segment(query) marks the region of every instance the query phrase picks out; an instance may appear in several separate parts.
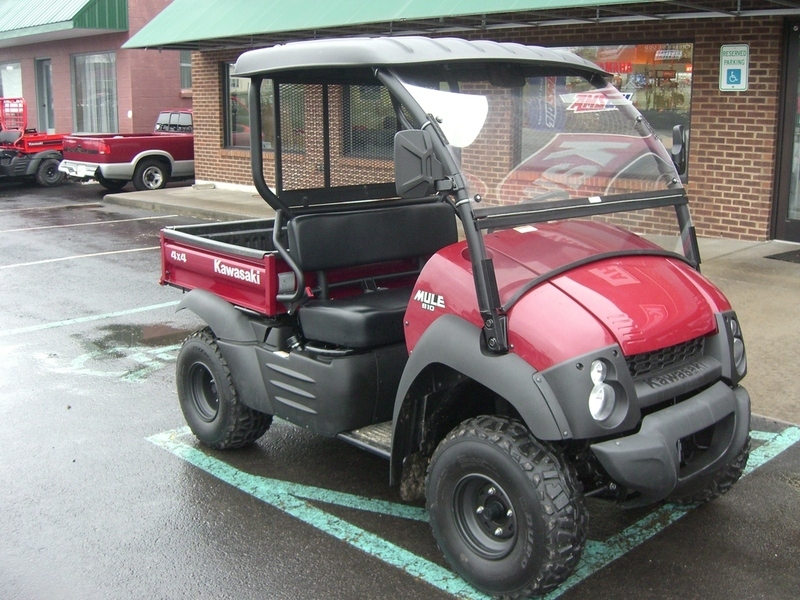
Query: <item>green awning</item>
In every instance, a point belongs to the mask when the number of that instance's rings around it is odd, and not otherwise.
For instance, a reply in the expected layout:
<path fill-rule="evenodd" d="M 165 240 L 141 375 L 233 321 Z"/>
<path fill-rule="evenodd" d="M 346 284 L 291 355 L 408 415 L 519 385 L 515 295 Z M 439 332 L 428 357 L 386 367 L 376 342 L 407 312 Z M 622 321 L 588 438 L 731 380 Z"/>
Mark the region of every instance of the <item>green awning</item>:
<path fill-rule="evenodd" d="M 127 0 L 0 0 L 0 47 L 6 47 L 31 44 L 128 30 L 128 19 Z"/>
<path fill-rule="evenodd" d="M 123 48 L 200 49 L 257 47 L 291 40 L 349 35 L 447 34 L 456 36 L 513 27 L 535 27 L 589 23 L 755 16 L 800 14 L 800 0 L 722 0 L 705 3 L 700 0 L 406 0 L 174 0 L 161 13 L 128 41 Z"/>

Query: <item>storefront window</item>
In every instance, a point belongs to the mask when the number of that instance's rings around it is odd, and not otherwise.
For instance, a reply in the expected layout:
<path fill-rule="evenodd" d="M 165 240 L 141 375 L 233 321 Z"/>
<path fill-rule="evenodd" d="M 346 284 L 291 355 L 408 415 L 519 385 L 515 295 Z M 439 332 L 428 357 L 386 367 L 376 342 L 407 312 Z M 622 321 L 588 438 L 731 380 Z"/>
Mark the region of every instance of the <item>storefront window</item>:
<path fill-rule="evenodd" d="M 343 91 L 343 154 L 349 156 L 391 159 L 393 154 L 394 135 L 398 129 L 396 114 L 387 90 L 381 86 L 344 86 Z"/>
<path fill-rule="evenodd" d="M 112 133 L 118 131 L 117 97 L 116 86 L 115 53 L 101 53 L 97 54 L 77 55 L 72 57 L 74 111 L 74 131 L 89 133 Z"/>
<path fill-rule="evenodd" d="M 689 129 L 690 115 L 693 49 L 693 43 L 668 43 L 662 44 L 620 45 L 610 46 L 575 46 L 563 48 L 599 65 L 612 75 L 612 83 L 629 98 L 650 123 L 666 146 L 670 148 L 672 144 L 672 128 L 679 123 Z"/>
<path fill-rule="evenodd" d="M 192 62 L 191 51 L 184 50 L 180 52 L 179 58 L 180 64 L 180 71 L 181 89 L 188 90 L 192 88 L 192 81 L 191 70 Z"/>
<path fill-rule="evenodd" d="M 9 63 L 0 63 L 0 97 L 11 98 L 22 97 L 21 66 L 19 62 L 11 62 Z"/>
<path fill-rule="evenodd" d="M 226 65 L 225 72 L 225 78 L 227 85 L 224 86 L 225 92 L 224 104 L 225 120 L 225 147 L 250 149 L 249 101 L 250 79 L 232 76 L 233 65 Z M 274 99 L 273 88 L 271 80 L 263 80 L 261 89 L 262 141 L 263 148 L 271 150 L 274 146 L 275 133 L 274 116 Z"/>

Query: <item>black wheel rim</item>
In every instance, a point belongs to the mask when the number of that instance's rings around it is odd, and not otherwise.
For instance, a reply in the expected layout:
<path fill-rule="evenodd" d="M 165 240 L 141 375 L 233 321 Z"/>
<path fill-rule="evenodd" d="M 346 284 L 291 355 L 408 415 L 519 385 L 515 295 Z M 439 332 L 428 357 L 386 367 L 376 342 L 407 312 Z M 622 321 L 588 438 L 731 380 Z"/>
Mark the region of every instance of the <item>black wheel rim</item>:
<path fill-rule="evenodd" d="M 510 553 L 515 546 L 518 532 L 516 514 L 508 496 L 501 486 L 488 477 L 478 474 L 471 474 L 462 478 L 455 487 L 453 498 L 453 509 L 458 530 L 462 538 L 475 553 L 484 558 L 494 560 L 502 559 Z"/>
<path fill-rule="evenodd" d="M 194 363 L 189 370 L 189 382 L 188 389 L 192 403 L 199 417 L 205 422 L 210 423 L 217 417 L 220 403 L 216 384 L 213 376 L 206 366 L 201 363 Z"/>

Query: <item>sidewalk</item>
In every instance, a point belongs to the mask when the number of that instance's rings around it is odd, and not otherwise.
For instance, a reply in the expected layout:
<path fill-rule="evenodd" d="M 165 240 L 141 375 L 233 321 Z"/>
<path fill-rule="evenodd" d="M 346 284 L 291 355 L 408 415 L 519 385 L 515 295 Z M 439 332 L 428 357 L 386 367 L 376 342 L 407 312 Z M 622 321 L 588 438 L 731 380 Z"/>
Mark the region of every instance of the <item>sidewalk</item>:
<path fill-rule="evenodd" d="M 186 186 L 170 187 L 161 190 L 140 192 L 127 192 L 108 194 L 104 197 L 105 202 L 160 212 L 163 212 L 212 220 L 232 220 L 256 218 L 274 218 L 274 210 L 256 193 L 219 189 L 201 184 L 197 186 L 190 185 Z"/>
<path fill-rule="evenodd" d="M 800 314 L 796 311 L 800 304 L 800 265 L 766 258 L 770 255 L 800 248 L 798 245 L 779 241 L 757 242 L 705 238 L 700 240 L 703 273 L 725 293 L 739 316 L 747 345 L 749 373 L 744 383 L 750 392 L 754 414 L 793 424 L 800 424 L 800 403 L 794 389 L 800 371 L 797 359 L 800 355 Z M 109 194 L 103 199 L 107 202 L 161 212 L 214 220 L 232 220 L 274 217 L 274 211 L 254 192 L 232 191 L 203 186 L 182 186 L 155 191 Z"/>

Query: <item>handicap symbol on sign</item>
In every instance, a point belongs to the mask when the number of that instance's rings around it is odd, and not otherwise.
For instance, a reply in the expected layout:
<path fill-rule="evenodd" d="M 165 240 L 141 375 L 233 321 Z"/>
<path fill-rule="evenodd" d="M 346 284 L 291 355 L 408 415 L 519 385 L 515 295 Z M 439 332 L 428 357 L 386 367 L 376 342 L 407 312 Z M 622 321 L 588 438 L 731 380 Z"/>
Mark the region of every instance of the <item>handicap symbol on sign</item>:
<path fill-rule="evenodd" d="M 732 85 L 741 84 L 741 69 L 729 69 L 727 76 L 727 83 Z"/>

